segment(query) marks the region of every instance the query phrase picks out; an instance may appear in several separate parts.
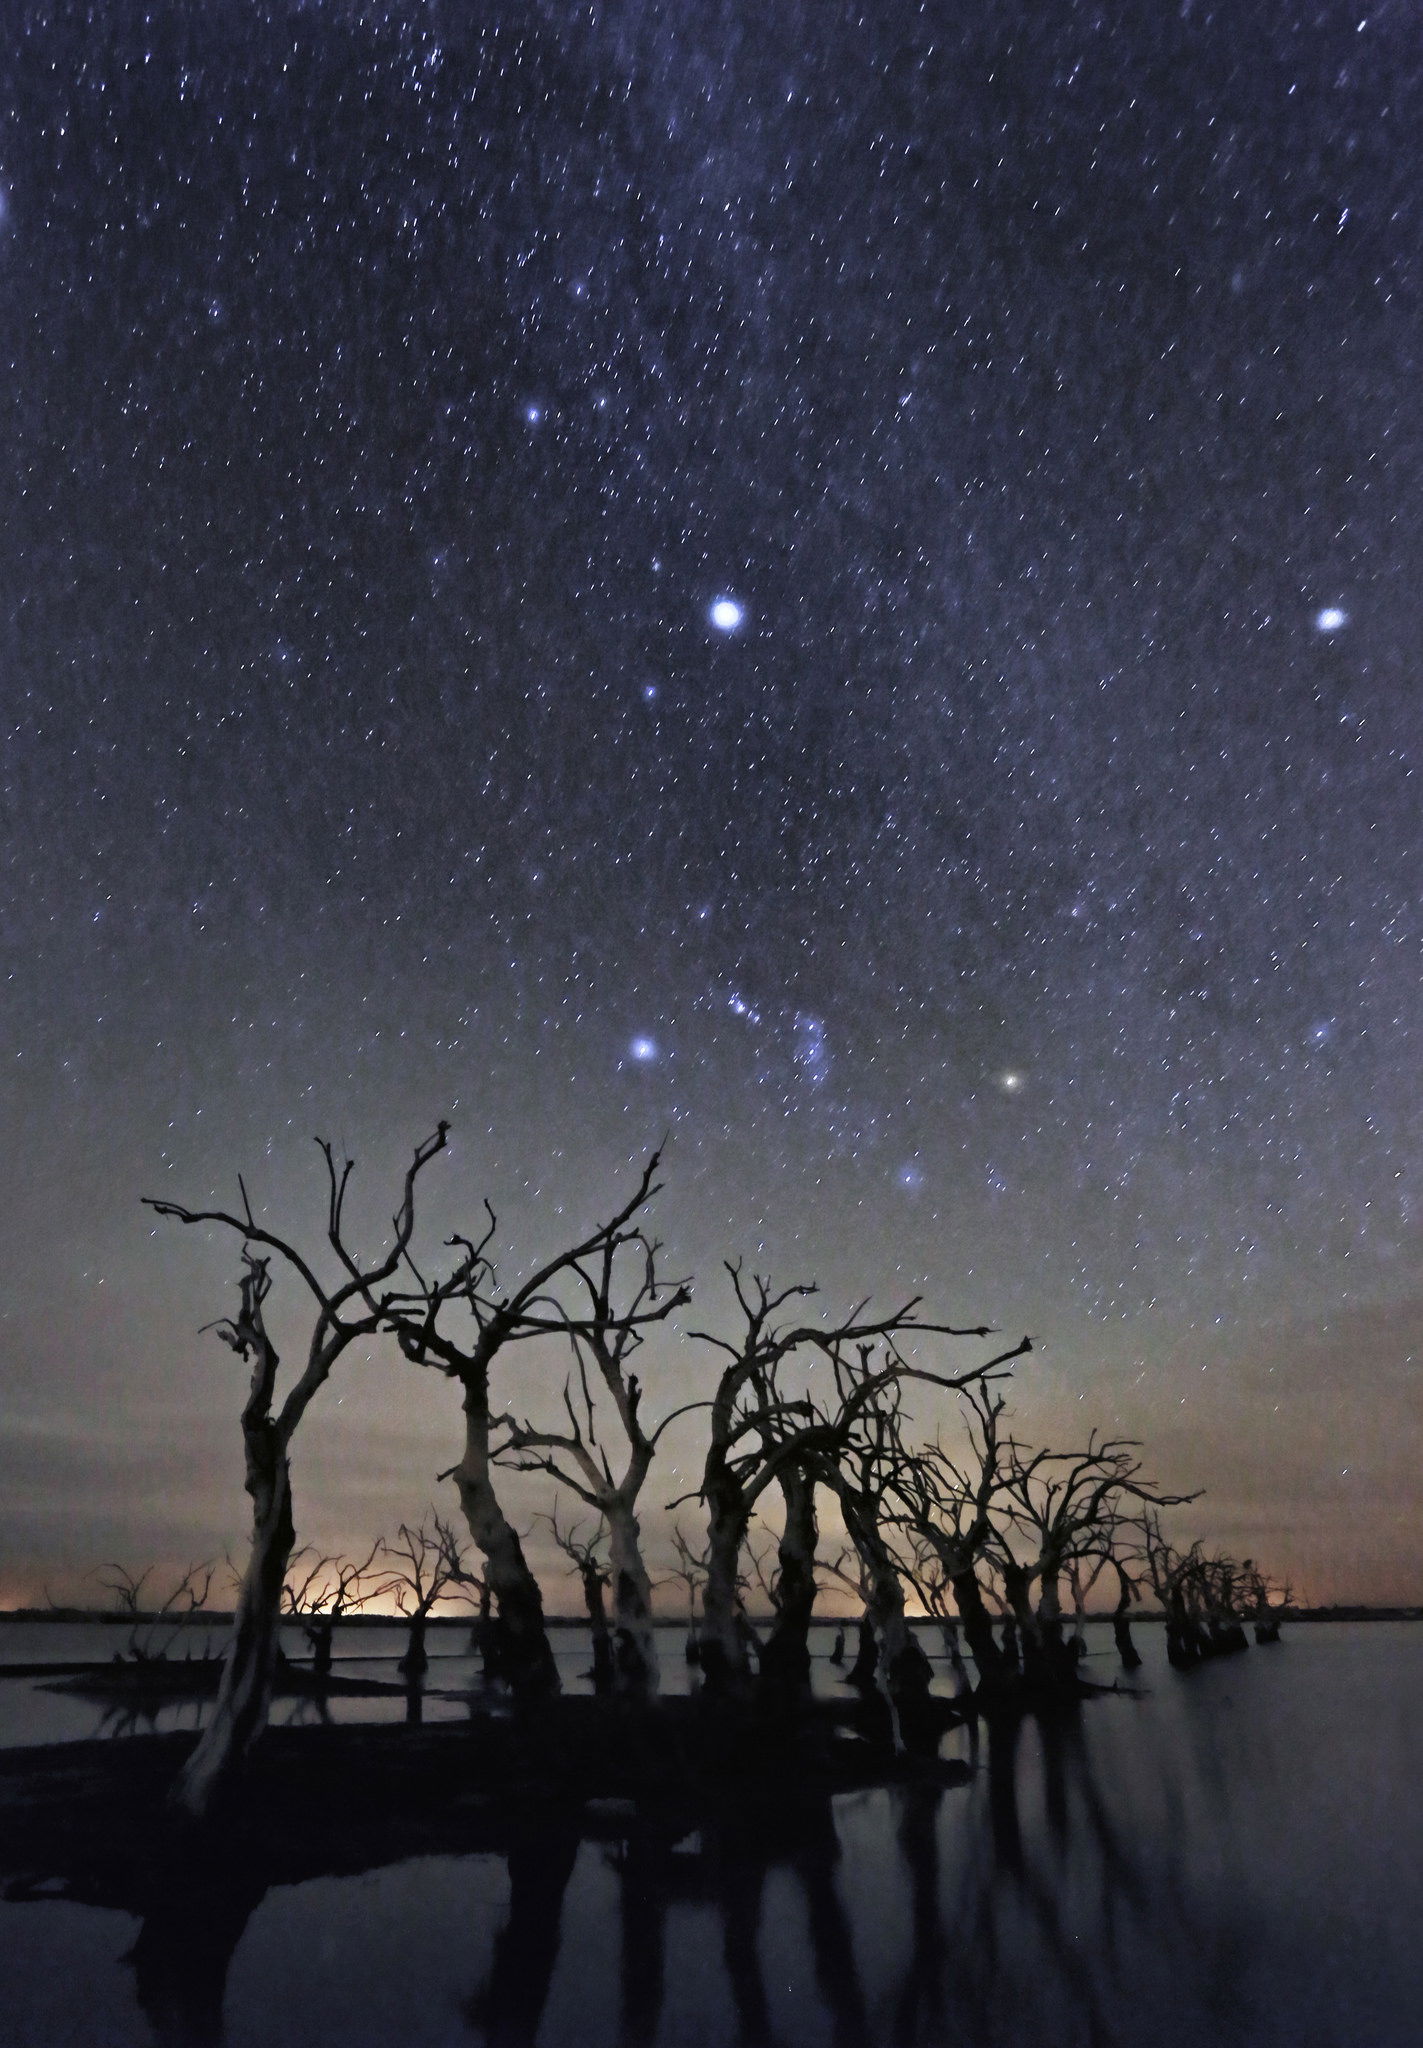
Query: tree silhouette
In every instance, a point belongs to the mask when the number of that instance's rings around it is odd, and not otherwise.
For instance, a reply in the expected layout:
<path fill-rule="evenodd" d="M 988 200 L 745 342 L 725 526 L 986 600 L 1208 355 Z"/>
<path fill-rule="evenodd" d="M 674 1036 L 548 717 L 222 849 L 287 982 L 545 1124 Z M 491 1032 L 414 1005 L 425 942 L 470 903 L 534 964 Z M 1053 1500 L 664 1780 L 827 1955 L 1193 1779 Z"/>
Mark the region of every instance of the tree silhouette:
<path fill-rule="evenodd" d="M 501 1288 L 488 1250 L 498 1226 L 494 1213 L 486 1203 L 487 1228 L 478 1242 L 457 1235 L 448 1242 L 461 1253 L 452 1271 L 441 1280 L 428 1280 L 411 1264 L 415 1285 L 386 1307 L 385 1321 L 410 1361 L 437 1369 L 460 1383 L 465 1427 L 464 1453 L 451 1472 L 471 1534 L 483 1557 L 498 1611 L 500 1671 L 520 1697 L 531 1699 L 557 1692 L 559 1681 L 545 1623 L 541 1590 L 525 1556 L 519 1534 L 501 1507 L 494 1483 L 496 1416 L 491 1404 L 490 1371 L 507 1347 L 553 1336 L 587 1338 L 600 1324 L 600 1311 L 577 1312 L 591 1291 L 596 1299 L 602 1261 L 626 1244 L 646 1242 L 630 1221 L 655 1195 L 660 1154 L 652 1154 L 631 1197 L 605 1223 L 544 1262 L 510 1292 Z M 634 1327 L 664 1318 L 669 1303 L 624 1311 Z"/>
<path fill-rule="evenodd" d="M 242 1263 L 237 1314 L 211 1327 L 251 1370 L 242 1419 L 247 1491 L 252 1501 L 252 1536 L 215 1710 L 174 1786 L 174 1806 L 195 1821 L 206 1817 L 267 1724 L 283 1591 L 295 1543 L 290 1466 L 290 1446 L 308 1407 L 349 1345 L 383 1328 L 390 1306 L 382 1291 L 408 1253 L 414 1226 L 417 1177 L 446 1143 L 448 1127 L 444 1122 L 418 1146 L 406 1172 L 391 1243 L 382 1257 L 363 1266 L 346 1244 L 343 1212 L 353 1161 L 337 1166 L 331 1145 L 318 1139 L 327 1174 L 327 1242 L 344 1278 L 326 1284 L 299 1250 L 258 1223 L 241 1179 L 242 1213 L 191 1210 L 170 1201 L 148 1198 L 147 1207 L 187 1225 L 219 1224 L 240 1238 Z M 280 1357 L 266 1326 L 265 1307 L 271 1291 L 273 1255 L 300 1281 L 310 1302 L 311 1320 L 304 1364 L 283 1400 L 276 1400 Z"/>
<path fill-rule="evenodd" d="M 883 1318 L 865 1319 L 863 1302 L 841 1324 L 831 1327 L 780 1321 L 780 1310 L 818 1291 L 803 1283 L 774 1292 L 767 1281 L 727 1262 L 741 1327 L 734 1340 L 699 1331 L 694 1338 L 727 1358 L 709 1406 L 710 1438 L 698 1493 L 708 1514 L 707 1578 L 703 1602 L 700 1660 L 710 1683 L 734 1686 L 745 1682 L 748 1668 L 737 1593 L 741 1553 L 753 1511 L 766 1490 L 784 1470 L 799 1464 L 839 1489 L 840 1461 L 850 1448 L 856 1423 L 871 1410 L 879 1394 L 903 1380 L 920 1380 L 951 1390 L 972 1384 L 1032 1348 L 1026 1338 L 1011 1351 L 953 1376 L 913 1365 L 899 1346 L 918 1336 L 981 1337 L 991 1334 L 986 1326 L 964 1328 L 922 1320 L 917 1297 Z M 786 1364 L 800 1352 L 829 1367 L 834 1393 L 824 1401 L 787 1390 Z M 883 1346 L 873 1368 L 863 1347 Z M 813 1569 L 813 1555 L 796 1561 L 797 1570 Z"/>
<path fill-rule="evenodd" d="M 332 1663 L 335 1625 L 346 1615 L 359 1610 L 381 1589 L 371 1570 L 383 1546 L 383 1539 L 377 1538 L 366 1557 L 359 1562 L 327 1553 L 310 1559 L 309 1553 L 295 1552 L 282 1597 L 283 1611 L 300 1626 L 313 1655 L 313 1671 L 319 1675 L 329 1674 Z"/>

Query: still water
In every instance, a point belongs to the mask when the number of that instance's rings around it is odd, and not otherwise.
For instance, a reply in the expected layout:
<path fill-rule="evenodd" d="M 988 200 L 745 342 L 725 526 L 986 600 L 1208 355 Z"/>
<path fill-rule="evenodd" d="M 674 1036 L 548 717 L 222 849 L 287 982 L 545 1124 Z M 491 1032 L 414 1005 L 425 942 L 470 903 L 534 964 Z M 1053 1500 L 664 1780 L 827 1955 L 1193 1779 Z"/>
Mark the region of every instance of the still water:
<path fill-rule="evenodd" d="M 1182 1676 L 1165 1668 L 1159 1631 L 1142 1630 L 1141 1696 L 1095 1699 L 1066 1727 L 947 1741 L 974 1769 L 962 1787 L 897 1786 L 809 1801 L 790 1824 L 759 1829 L 733 1817 L 679 1840 L 661 1839 L 618 1810 L 589 1814 L 520 1855 L 437 1856 L 269 1889 L 242 1918 L 213 2017 L 228 2048 L 441 2048 L 494 2042 L 552 2048 L 729 2048 L 738 2043 L 814 2048 L 1082 2048 L 1417 2048 L 1423 2034 L 1423 1625 L 1379 1623 L 1296 1626 L 1282 1643 Z M 49 1898 L 0 1906 L 0 2032 L 19 2048 L 213 2041 L 189 2015 L 144 2008 L 129 1955 L 142 1926 L 137 1917 Z M 32 1726 L 35 1696 L 26 1681 L 2 1680 L 32 1705 L 11 1719 Z M 1103 1641 L 1090 1669 L 1109 1682 L 1113 1664 Z M 82 1708 L 83 1725 L 50 1733 L 93 1734 L 94 1709 Z M 31 1656 L 0 1637 L 0 1662 Z"/>

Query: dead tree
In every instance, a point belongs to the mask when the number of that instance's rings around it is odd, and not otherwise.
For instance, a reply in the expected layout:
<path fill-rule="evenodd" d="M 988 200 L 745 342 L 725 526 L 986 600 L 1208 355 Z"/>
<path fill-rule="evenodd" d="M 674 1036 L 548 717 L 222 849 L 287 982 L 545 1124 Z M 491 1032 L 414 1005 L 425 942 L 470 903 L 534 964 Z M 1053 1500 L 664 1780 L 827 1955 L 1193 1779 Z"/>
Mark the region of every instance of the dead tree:
<path fill-rule="evenodd" d="M 1132 1671 L 1140 1668 L 1142 1661 L 1131 1634 L 1130 1612 L 1133 1602 L 1140 1599 L 1139 1588 L 1135 1577 L 1127 1571 L 1120 1556 L 1113 1555 L 1111 1562 L 1118 1577 L 1118 1599 L 1112 1616 L 1114 1641 L 1124 1670 Z"/>
<path fill-rule="evenodd" d="M 105 1563 L 95 1572 L 100 1584 L 114 1597 L 116 1610 L 132 1622 L 125 1654 L 135 1662 L 144 1663 L 165 1660 L 182 1630 L 203 1613 L 217 1568 L 210 1562 L 188 1566 L 172 1590 L 154 1605 L 144 1605 L 144 1596 L 157 1567 L 149 1567 L 137 1575 L 121 1563 Z"/>
<path fill-rule="evenodd" d="M 395 1539 L 381 1544 L 381 1581 L 373 1596 L 394 1597 L 399 1612 L 407 1623 L 407 1646 L 397 1668 L 410 1681 L 423 1677 L 430 1664 L 426 1648 L 426 1625 L 435 1607 L 468 1581 L 460 1542 L 451 1526 L 431 1509 L 429 1516 L 414 1527 L 401 1523 Z"/>
<path fill-rule="evenodd" d="M 1184 1553 L 1169 1543 L 1162 1532 L 1159 1518 L 1147 1510 L 1141 1517 L 1143 1546 L 1151 1583 L 1164 1613 L 1168 1662 L 1175 1668 L 1188 1668 L 1199 1661 L 1207 1649 L 1207 1639 L 1192 1610 L 1191 1588 L 1199 1545 Z"/>
<path fill-rule="evenodd" d="M 505 1414 L 492 1425 L 503 1432 L 493 1451 L 495 1461 L 518 1471 L 547 1473 L 598 1514 L 607 1530 L 614 1627 L 617 1633 L 616 1688 L 644 1695 L 657 1691 L 659 1677 L 650 1580 L 642 1555 L 637 1504 L 662 1434 L 688 1407 L 677 1408 L 652 1429 L 642 1419 L 643 1387 L 629 1365 L 649 1328 L 691 1299 L 687 1283 L 658 1283 L 655 1268 L 658 1245 L 636 1231 L 610 1237 L 593 1256 L 574 1262 L 568 1273 L 584 1294 L 567 1325 L 574 1366 L 563 1387 L 564 1429 L 543 1429 Z M 615 1413 L 625 1446 L 617 1472 L 599 1435 L 594 1376 Z M 637 1277 L 618 1301 L 617 1268 L 631 1261 Z"/>
<path fill-rule="evenodd" d="M 555 1512 L 547 1517 L 555 1544 L 569 1560 L 580 1581 L 590 1630 L 592 1650 L 592 1677 L 595 1693 L 602 1695 L 615 1690 L 617 1678 L 617 1661 L 604 1596 L 611 1582 L 609 1565 L 599 1549 L 606 1532 L 600 1524 L 590 1539 L 583 1536 L 579 1524 L 564 1532 Z"/>
<path fill-rule="evenodd" d="M 908 1534 L 928 1541 L 964 1612 L 972 1617 L 971 1646 L 990 1663 L 991 1634 L 973 1566 L 989 1527 L 989 1510 L 999 1485 L 996 1424 L 1003 1402 L 989 1389 L 1030 1346 L 1028 1340 L 954 1378 L 909 1367 L 899 1348 L 898 1333 L 884 1340 L 878 1357 L 869 1344 L 856 1345 L 854 1364 L 842 1347 L 830 1359 L 839 1418 L 839 1452 L 820 1456 L 821 1477 L 838 1497 L 846 1530 L 858 1554 L 868 1593 L 857 1670 L 866 1662 L 867 1632 L 872 1632 L 877 1650 L 875 1680 L 894 1708 L 925 1693 L 931 1670 L 905 1616 L 904 1583 L 913 1570 L 896 1543 Z M 970 1487 L 942 1451 L 908 1452 L 901 1433 L 901 1399 L 906 1381 L 921 1378 L 962 1392 L 980 1424 L 978 1474 Z"/>
<path fill-rule="evenodd" d="M 750 1567 L 749 1580 L 762 1592 L 772 1616 L 765 1640 L 757 1639 L 759 1677 L 769 1689 L 788 1694 L 805 1694 L 810 1687 L 811 1665 L 808 1637 L 816 1600 L 826 1580 L 841 1580 L 864 1596 L 864 1586 L 844 1569 L 848 1547 L 835 1560 L 817 1558 L 819 1535 L 815 1474 L 800 1465 L 790 1465 L 779 1474 L 778 1487 L 782 1497 L 782 1525 L 779 1533 L 767 1530 L 767 1540 L 759 1546 L 749 1532 L 744 1552 Z"/>
<path fill-rule="evenodd" d="M 864 1687 L 874 1682 L 878 1662 L 878 1649 L 871 1609 L 871 1582 L 863 1562 L 853 1545 L 845 1545 L 833 1560 L 825 1560 L 821 1568 L 855 1595 L 859 1602 L 860 1610 L 856 1625 L 856 1652 L 845 1682 L 855 1687 Z M 843 1664 L 845 1627 L 839 1626 L 830 1661 L 837 1666 Z"/>
<path fill-rule="evenodd" d="M 1076 1656 L 1064 1638 L 1061 1583 L 1074 1559 L 1102 1553 L 1107 1535 L 1132 1508 L 1172 1506 L 1197 1497 L 1168 1495 L 1144 1478 L 1131 1441 L 1099 1439 L 1094 1432 L 1080 1453 L 1029 1452 L 1014 1441 L 1007 1444 L 1001 1515 L 995 1531 L 996 1560 L 1021 1645 L 1024 1685 L 1031 1691 L 1062 1691 L 1076 1687 Z"/>
<path fill-rule="evenodd" d="M 902 1701 L 927 1694 L 930 1667 L 907 1623 L 901 1563 L 892 1545 L 887 1501 L 895 1467 L 901 1455 L 897 1386 L 892 1381 L 881 1389 L 877 1398 L 862 1405 L 838 1449 L 818 1462 L 820 1474 L 838 1499 L 845 1528 L 862 1568 L 867 1598 L 861 1629 L 861 1652 L 850 1679 L 863 1681 L 868 1649 L 873 1642 L 875 1657 L 872 1676 L 890 1702 L 896 1747 L 901 1746 L 897 1710 Z M 861 1348 L 861 1374 L 873 1373 L 869 1345 Z"/>
<path fill-rule="evenodd" d="M 679 1523 L 674 1523 L 672 1535 L 673 1548 L 678 1561 L 668 1575 L 669 1579 L 685 1586 L 687 1597 L 687 1632 L 685 1644 L 685 1658 L 688 1666 L 697 1666 L 700 1660 L 700 1649 L 697 1602 L 706 1582 L 707 1570 L 706 1553 L 695 1553 Z"/>
<path fill-rule="evenodd" d="M 1121 1664 L 1128 1672 L 1140 1669 L 1142 1661 L 1131 1634 L 1131 1609 L 1140 1599 L 1140 1585 L 1147 1568 L 1146 1552 L 1141 1539 L 1139 1514 L 1123 1513 L 1119 1507 L 1108 1504 L 1096 1535 L 1089 1535 L 1069 1561 L 1068 1574 L 1074 1600 L 1075 1640 L 1082 1643 L 1086 1601 L 1099 1577 L 1109 1569 L 1116 1579 L 1117 1599 L 1112 1612 L 1113 1637 Z"/>
<path fill-rule="evenodd" d="M 1256 1645 L 1278 1643 L 1281 1623 L 1292 1604 L 1292 1590 L 1288 1584 L 1277 1586 L 1268 1579 L 1251 1559 L 1245 1559 L 1241 1567 L 1244 1593 L 1249 1602 Z"/>
<path fill-rule="evenodd" d="M 816 1556 L 819 1538 L 815 1473 L 804 1463 L 793 1461 L 783 1464 L 776 1476 L 782 1504 L 782 1521 L 775 1578 L 774 1619 L 761 1653 L 760 1670 L 767 1683 L 785 1690 L 805 1691 L 810 1683 L 809 1634 L 817 1591 Z"/>
<path fill-rule="evenodd" d="M 961 1618 L 952 1600 L 952 1590 L 948 1576 L 932 1548 L 921 1539 L 912 1536 L 908 1539 L 909 1555 L 900 1562 L 907 1582 L 919 1598 L 926 1612 L 937 1623 L 944 1652 L 954 1676 L 956 1694 L 961 1697 L 972 1693 L 974 1682 L 963 1656 L 961 1637 Z"/>
<path fill-rule="evenodd" d="M 808 1639 L 819 1583 L 816 1554 L 819 1540 L 815 1474 L 802 1464 L 788 1464 L 779 1472 L 777 1482 L 782 1504 L 782 1526 L 774 1537 L 774 1563 L 768 1544 L 759 1549 L 748 1534 L 745 1551 L 753 1577 L 771 1611 L 770 1629 L 759 1647 L 759 1675 L 768 1687 L 784 1693 L 803 1693 L 809 1690 L 811 1667 Z"/>
<path fill-rule="evenodd" d="M 557 1692 L 559 1680 L 545 1625 L 541 1591 L 526 1560 L 519 1534 L 502 1509 L 494 1484 L 494 1412 L 491 1405 L 491 1371 L 507 1347 L 532 1340 L 583 1334 L 598 1317 L 578 1314 L 565 1298 L 571 1293 L 580 1306 L 604 1256 L 642 1238 L 630 1221 L 655 1195 L 659 1154 L 652 1155 L 631 1198 L 610 1219 L 581 1240 L 547 1260 L 511 1292 L 501 1291 L 488 1249 L 498 1225 L 486 1203 L 488 1226 L 478 1243 L 458 1236 L 449 1241 L 461 1254 L 452 1272 L 441 1280 L 427 1280 L 412 1266 L 415 1285 L 387 1309 L 386 1326 L 394 1331 L 405 1357 L 460 1382 L 466 1435 L 463 1456 L 451 1471 L 472 1538 L 485 1560 L 485 1570 L 498 1610 L 499 1669 L 519 1698 L 534 1699 Z M 632 1312 L 635 1323 L 661 1320 L 669 1304 Z"/>
<path fill-rule="evenodd" d="M 1220 1555 L 1208 1555 L 1198 1540 L 1183 1552 L 1169 1543 L 1161 1531 L 1159 1518 L 1148 1508 L 1140 1518 L 1145 1556 L 1152 1585 L 1165 1613 L 1168 1659 L 1175 1668 L 1188 1669 L 1206 1659 L 1247 1649 L 1248 1643 L 1243 1623 L 1253 1606 L 1252 1567 Z"/>
<path fill-rule="evenodd" d="M 328 1175 L 327 1240 L 344 1277 L 327 1284 L 296 1248 L 258 1224 L 241 1181 L 243 1212 L 195 1211 L 165 1200 L 147 1200 L 154 1213 L 189 1224 L 219 1224 L 239 1237 L 243 1265 L 237 1314 L 214 1325 L 218 1335 L 250 1369 L 242 1420 L 247 1491 L 252 1501 L 252 1536 L 215 1709 L 176 1783 L 171 1797 L 178 1810 L 196 1821 L 206 1817 L 267 1724 L 278 1643 L 282 1593 L 295 1543 L 290 1467 L 290 1444 L 311 1402 L 348 1346 L 381 1329 L 390 1310 L 382 1290 L 408 1252 L 414 1228 L 416 1179 L 445 1144 L 448 1126 L 443 1123 L 417 1147 L 405 1177 L 390 1246 L 380 1260 L 361 1264 L 345 1242 L 343 1207 L 353 1165 L 349 1159 L 338 1169 L 330 1144 L 319 1140 Z M 273 1254 L 302 1283 L 313 1311 L 304 1364 L 283 1400 L 276 1400 L 280 1357 L 264 1321 Z"/>
<path fill-rule="evenodd" d="M 383 1548 L 383 1539 L 378 1537 L 361 1563 L 335 1555 L 322 1555 L 307 1563 L 307 1554 L 297 1552 L 292 1561 L 293 1568 L 283 1588 L 283 1612 L 300 1626 L 312 1653 L 313 1673 L 324 1676 L 331 1671 L 335 1627 L 342 1618 L 366 1605 L 379 1588 L 371 1575 L 373 1564 Z"/>
<path fill-rule="evenodd" d="M 882 1319 L 863 1319 L 864 1303 L 835 1328 L 779 1322 L 785 1304 L 812 1296 L 816 1288 L 799 1284 L 774 1293 L 767 1282 L 728 1263 L 742 1328 L 733 1341 L 700 1331 L 695 1337 L 727 1358 L 710 1404 L 710 1439 L 698 1494 L 708 1513 L 707 1580 L 703 1604 L 700 1660 L 710 1683 L 735 1686 L 750 1675 L 736 1597 L 740 1558 L 752 1513 L 768 1487 L 795 1465 L 829 1482 L 859 1415 L 869 1410 L 879 1393 L 904 1379 L 917 1379 L 954 1390 L 970 1384 L 1031 1348 L 1027 1339 L 1005 1355 L 952 1377 L 911 1365 L 897 1345 L 918 1336 L 982 1337 L 990 1334 L 986 1326 L 969 1329 L 921 1321 L 916 1298 Z M 786 1363 L 802 1351 L 829 1368 L 835 1387 L 825 1403 L 785 1391 Z M 797 1572 L 814 1573 L 814 1554 L 794 1554 L 810 1532 L 789 1519 L 785 1539 L 794 1555 L 788 1560 Z M 875 1367 L 856 1370 L 857 1346 L 886 1346 Z"/>
<path fill-rule="evenodd" d="M 984 1597 L 978 1569 L 994 1535 L 993 1511 L 1005 1481 L 999 1423 L 1006 1401 L 985 1382 L 964 1391 L 966 1444 L 958 1455 L 949 1454 L 940 1441 L 898 1459 L 890 1480 L 891 1518 L 906 1531 L 914 1550 L 927 1553 L 936 1568 L 925 1580 L 931 1586 L 936 1574 L 951 1592 L 978 1675 L 979 1686 L 986 1696 L 1002 1690 L 1010 1675 Z"/>

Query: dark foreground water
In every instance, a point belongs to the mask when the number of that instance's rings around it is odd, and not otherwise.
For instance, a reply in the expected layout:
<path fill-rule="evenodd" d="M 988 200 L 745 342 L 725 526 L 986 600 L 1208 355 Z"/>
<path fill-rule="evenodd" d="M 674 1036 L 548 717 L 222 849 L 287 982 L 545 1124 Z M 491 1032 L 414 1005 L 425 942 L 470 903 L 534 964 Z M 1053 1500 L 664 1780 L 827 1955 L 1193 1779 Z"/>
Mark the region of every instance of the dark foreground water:
<path fill-rule="evenodd" d="M 960 1742 L 975 1770 L 962 1788 L 898 1787 L 827 1798 L 763 1829 L 736 1815 L 675 1841 L 614 1806 L 561 1818 L 513 1855 L 433 1857 L 268 1890 L 239 1922 L 216 2021 L 229 2048 L 445 2048 L 464 2043 L 723 2048 L 735 2043 L 855 2048 L 904 2043 L 936 2048 L 1406 2048 L 1423 2042 L 1423 1626 L 1384 1624 L 1297 1626 L 1283 1643 L 1180 1677 L 1163 1667 L 1159 1632 L 1143 1630 L 1143 1697 L 1094 1700 L 1068 1726 Z M 127 1959 L 142 1931 L 139 1918 L 52 1898 L 0 1905 L 0 2038 L 21 2048 L 216 2040 L 203 2015 L 141 2004 L 142 1971 Z M 1094 1676 L 1112 1676 L 1106 1653 L 1093 1657 Z"/>

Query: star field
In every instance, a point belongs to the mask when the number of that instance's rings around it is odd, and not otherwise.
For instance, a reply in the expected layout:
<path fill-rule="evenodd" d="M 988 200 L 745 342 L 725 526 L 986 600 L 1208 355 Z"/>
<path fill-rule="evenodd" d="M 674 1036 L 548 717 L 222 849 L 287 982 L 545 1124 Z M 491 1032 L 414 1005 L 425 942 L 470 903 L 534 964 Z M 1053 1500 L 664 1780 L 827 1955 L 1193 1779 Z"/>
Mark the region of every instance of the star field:
<path fill-rule="evenodd" d="M 374 1228 L 408 1144 L 443 1114 L 455 1124 L 450 1203 L 493 1197 L 515 1262 L 603 1210 L 629 1163 L 670 1131 L 662 1234 L 713 1300 L 720 1256 L 739 1253 L 847 1297 L 914 1290 L 1039 1341 L 1023 1414 L 1144 1435 L 1170 1477 L 1210 1486 L 1221 1537 L 1270 1543 L 1308 1588 L 1385 1599 L 1416 1588 L 1417 1361 L 1423 1350 L 1419 1089 L 1420 192 L 1423 63 L 1409 6 L 988 4 L 354 5 L 202 10 L 106 2 L 29 11 L 0 62 L 0 349 L 8 487 L 1 529 L 8 1300 L 0 1330 L 1 1594 L 126 1546 L 218 1547 L 233 1490 L 232 1387 L 193 1337 L 231 1279 L 225 1250 L 155 1239 L 137 1197 L 230 1192 L 240 1168 L 294 1231 L 311 1203 L 310 1133 L 355 1150 Z M 346 1393 L 310 1497 L 340 1533 L 353 1496 L 386 1520 L 417 1510 L 452 1427 L 433 1392 L 376 1365 Z M 202 1480 L 162 1464 L 179 1417 Z"/>

